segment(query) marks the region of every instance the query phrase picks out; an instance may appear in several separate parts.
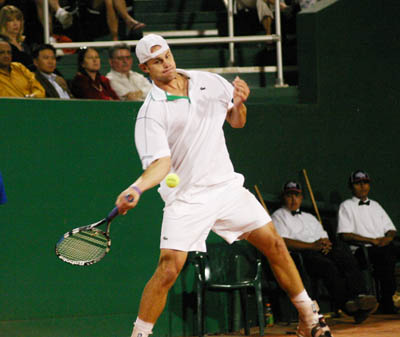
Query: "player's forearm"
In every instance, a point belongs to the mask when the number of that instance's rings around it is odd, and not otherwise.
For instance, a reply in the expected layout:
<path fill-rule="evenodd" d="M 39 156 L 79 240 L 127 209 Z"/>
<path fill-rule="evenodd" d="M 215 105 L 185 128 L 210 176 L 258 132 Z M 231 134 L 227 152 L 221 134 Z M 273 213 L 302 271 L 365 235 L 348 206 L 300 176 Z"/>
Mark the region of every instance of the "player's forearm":
<path fill-rule="evenodd" d="M 170 157 L 164 157 L 154 161 L 144 172 L 134 183 L 135 187 L 136 186 L 143 192 L 159 184 L 165 177 L 169 173 L 171 166 L 171 162 Z"/>
<path fill-rule="evenodd" d="M 247 118 L 247 110 L 246 106 L 243 103 L 238 106 L 235 106 L 231 108 L 228 112 L 227 119 L 228 123 L 234 128 L 242 128 L 245 126 Z"/>

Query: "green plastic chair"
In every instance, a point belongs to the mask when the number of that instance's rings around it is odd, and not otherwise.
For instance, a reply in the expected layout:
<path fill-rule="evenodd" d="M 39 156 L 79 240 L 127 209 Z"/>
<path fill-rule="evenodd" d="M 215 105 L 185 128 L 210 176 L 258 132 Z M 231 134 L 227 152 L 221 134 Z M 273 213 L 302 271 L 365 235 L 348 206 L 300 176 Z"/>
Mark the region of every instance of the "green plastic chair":
<path fill-rule="evenodd" d="M 245 334 L 250 336 L 250 328 L 248 310 L 248 298 L 247 291 L 250 287 L 254 289 L 257 308 L 257 314 L 260 331 L 260 335 L 264 336 L 264 314 L 261 279 L 262 277 L 262 269 L 261 260 L 258 256 L 258 252 L 250 245 L 245 242 L 237 242 L 231 245 L 226 244 L 208 245 L 207 247 L 208 253 L 194 252 L 191 258 L 195 271 L 197 298 L 197 328 L 198 336 L 202 337 L 205 333 L 205 298 L 207 292 L 214 291 L 231 292 L 233 296 L 235 293 L 239 292 L 242 312 L 245 325 Z"/>

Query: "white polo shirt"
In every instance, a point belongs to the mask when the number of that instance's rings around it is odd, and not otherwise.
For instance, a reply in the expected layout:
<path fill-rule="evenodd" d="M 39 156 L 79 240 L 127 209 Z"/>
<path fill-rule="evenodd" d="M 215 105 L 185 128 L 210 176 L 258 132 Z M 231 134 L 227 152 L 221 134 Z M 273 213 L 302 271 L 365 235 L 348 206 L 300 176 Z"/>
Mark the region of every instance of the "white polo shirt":
<path fill-rule="evenodd" d="M 321 238 L 328 238 L 328 234 L 323 228 L 320 222 L 311 214 L 303 211 L 299 214 L 292 215 L 291 211 L 284 207 L 277 210 L 273 213 L 271 217 L 274 224 L 277 230 L 281 237 L 309 243 L 315 242 Z"/>
<path fill-rule="evenodd" d="M 140 90 L 144 93 L 139 100 L 143 101 L 146 97 L 152 86 L 149 80 L 141 74 L 137 73 L 138 72 L 129 71 L 128 76 L 124 74 L 118 72 L 111 69 L 111 70 L 106 76 L 110 81 L 111 86 L 117 94 L 122 101 L 126 95 L 130 92 L 134 92 Z"/>
<path fill-rule="evenodd" d="M 352 233 L 369 238 L 373 238 L 384 237 L 386 232 L 390 230 L 396 230 L 395 226 L 385 211 L 380 205 L 379 203 L 373 200 L 369 199 L 370 205 L 359 205 L 360 199 L 354 197 L 346 200 L 340 204 L 338 218 L 338 233 Z"/>
<path fill-rule="evenodd" d="M 171 156 L 172 166 L 171 171 L 179 175 L 181 183 L 175 188 L 168 188 L 163 180 L 158 190 L 166 204 L 178 199 L 189 202 L 193 199 L 193 195 L 210 186 L 220 184 L 236 178 L 240 179 L 243 185 L 243 176 L 234 172 L 225 141 L 223 126 L 228 111 L 233 105 L 233 86 L 219 75 L 200 71 L 185 71 L 177 68 L 178 72 L 188 77 L 188 97 L 174 96 L 168 94 L 154 84 L 145 101 L 138 113 L 135 130 L 135 142 L 144 170 L 155 160 L 167 156 Z"/>

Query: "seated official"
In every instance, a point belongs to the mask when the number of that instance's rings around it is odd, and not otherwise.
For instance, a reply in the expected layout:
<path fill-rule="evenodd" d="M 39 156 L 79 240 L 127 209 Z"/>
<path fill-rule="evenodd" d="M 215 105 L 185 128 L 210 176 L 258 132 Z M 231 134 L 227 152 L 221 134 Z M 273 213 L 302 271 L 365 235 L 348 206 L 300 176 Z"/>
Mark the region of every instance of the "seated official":
<path fill-rule="evenodd" d="M 71 90 L 75 97 L 82 98 L 108 100 L 119 100 L 118 96 L 112 88 L 108 79 L 104 76 L 100 74 L 101 62 L 98 52 L 93 48 L 81 48 L 78 53 L 78 71 L 71 84 Z"/>
<path fill-rule="evenodd" d="M 45 98 L 45 91 L 41 84 L 36 80 L 35 75 L 20 63 L 12 62 L 12 53 L 10 44 L 4 39 L 0 37 L 0 97 L 26 97 Z"/>
<path fill-rule="evenodd" d="M 386 314 L 392 314 L 396 312 L 393 302 L 392 297 L 395 293 L 396 288 L 395 267 L 396 261 L 399 254 L 398 249 L 393 243 L 397 231 L 391 219 L 379 203 L 368 198 L 370 190 L 370 177 L 366 171 L 358 170 L 351 174 L 348 181 L 348 185 L 352 192 L 353 197 L 344 201 L 340 204 L 338 218 L 338 232 L 343 239 L 350 243 L 358 242 L 366 245 L 368 250 L 369 259 L 373 266 L 374 274 L 380 285 L 380 312 Z M 355 246 L 351 246 L 361 264 L 365 263 L 362 250 Z"/>
<path fill-rule="evenodd" d="M 338 239 L 333 245 L 321 224 L 312 214 L 301 211 L 300 208 L 303 200 L 302 189 L 299 183 L 291 181 L 285 184 L 283 188 L 283 207 L 275 211 L 271 216 L 278 232 L 283 238 L 290 251 L 299 251 L 303 260 L 305 271 L 311 278 L 321 278 L 329 292 L 337 307 L 354 317 L 356 323 L 360 323 L 366 319 L 371 311 L 378 305 L 375 297 L 371 295 L 366 295 L 366 286 L 356 259 L 351 252 L 348 246 Z"/>
<path fill-rule="evenodd" d="M 73 97 L 64 78 L 54 73 L 56 69 L 56 50 L 52 45 L 48 44 L 43 44 L 36 48 L 33 53 L 34 63 L 36 67 L 35 76 L 36 78 L 44 88 L 46 93 L 46 97 L 53 98 L 58 98 L 69 99 Z"/>
<path fill-rule="evenodd" d="M 131 71 L 133 60 L 130 47 L 123 43 L 114 46 L 109 49 L 109 62 L 111 67 L 111 71 L 106 76 L 110 81 L 112 87 L 121 100 L 140 101 L 144 101 L 152 86 L 149 80 L 141 74 Z"/>

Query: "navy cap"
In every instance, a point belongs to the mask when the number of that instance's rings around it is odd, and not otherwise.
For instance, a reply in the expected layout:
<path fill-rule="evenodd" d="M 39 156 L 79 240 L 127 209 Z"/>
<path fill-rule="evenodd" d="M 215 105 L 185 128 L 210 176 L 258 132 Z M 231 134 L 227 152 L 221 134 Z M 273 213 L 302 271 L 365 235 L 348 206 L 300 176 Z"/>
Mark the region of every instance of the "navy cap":
<path fill-rule="evenodd" d="M 349 178 L 349 183 L 352 184 L 362 181 L 370 182 L 370 178 L 367 172 L 366 172 L 362 170 L 357 170 L 353 172 L 352 172 Z"/>
<path fill-rule="evenodd" d="M 294 181 L 289 181 L 285 183 L 283 187 L 283 193 L 291 192 L 291 191 L 300 193 L 302 192 L 302 188 L 300 184 Z"/>

